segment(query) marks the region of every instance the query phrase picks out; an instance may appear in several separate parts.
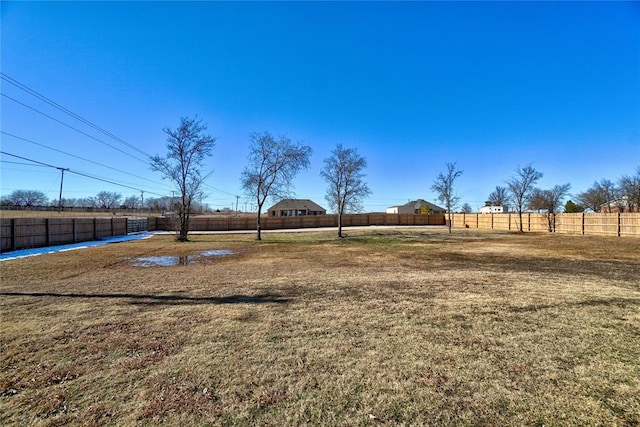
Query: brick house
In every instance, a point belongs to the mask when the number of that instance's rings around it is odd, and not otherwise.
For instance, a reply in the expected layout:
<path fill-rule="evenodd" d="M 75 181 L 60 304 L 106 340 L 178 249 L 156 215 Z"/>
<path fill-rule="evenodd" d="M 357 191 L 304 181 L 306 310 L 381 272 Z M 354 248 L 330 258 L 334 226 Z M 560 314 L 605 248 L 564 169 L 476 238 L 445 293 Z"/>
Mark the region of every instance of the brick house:
<path fill-rule="evenodd" d="M 437 215 L 438 214 L 446 214 L 446 209 L 426 201 L 422 199 L 411 201 L 403 205 L 391 206 L 386 209 L 386 213 L 391 214 L 421 214 L 425 213 Z"/>
<path fill-rule="evenodd" d="M 272 217 L 308 216 L 326 215 L 326 210 L 314 202 L 308 199 L 284 199 L 268 209 L 268 216 Z"/>
<path fill-rule="evenodd" d="M 639 212 L 639 206 L 629 202 L 628 196 L 624 196 L 607 203 L 600 205 L 600 213 L 618 213 Z"/>

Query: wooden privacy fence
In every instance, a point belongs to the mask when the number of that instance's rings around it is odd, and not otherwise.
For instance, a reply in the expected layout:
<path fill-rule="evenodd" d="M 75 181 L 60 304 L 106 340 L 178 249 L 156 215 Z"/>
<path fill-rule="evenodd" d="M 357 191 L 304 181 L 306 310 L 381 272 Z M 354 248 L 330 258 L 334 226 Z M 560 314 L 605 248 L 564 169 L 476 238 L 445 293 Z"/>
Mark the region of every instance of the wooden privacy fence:
<path fill-rule="evenodd" d="M 555 215 L 555 233 L 585 235 L 593 235 L 627 237 L 640 237 L 640 213 L 564 213 Z M 518 213 L 480 214 L 452 214 L 452 226 L 483 229 L 507 230 L 518 231 L 520 219 Z M 522 213 L 523 231 L 548 232 L 549 227 L 547 214 Z"/>
<path fill-rule="evenodd" d="M 1 252 L 23 249 L 67 244 L 95 240 L 102 238 L 127 234 L 129 228 L 139 232 L 142 225 L 135 225 L 137 220 L 124 217 L 111 217 L 95 218 L 87 217 L 85 218 L 2 218 L 0 222 Z M 145 223 L 144 227 L 146 230 L 146 218 L 144 218 Z"/>
<path fill-rule="evenodd" d="M 2 218 L 0 222 L 1 252 L 22 249 L 74 243 L 148 230 L 165 230 L 170 231 L 175 229 L 174 220 L 170 217 L 131 218 L 125 217 L 113 217 L 85 218 Z M 555 214 L 555 232 L 565 234 L 640 237 L 640 213 L 575 213 L 575 214 Z M 445 215 L 383 214 L 343 214 L 343 226 L 396 225 L 446 225 Z M 515 231 L 519 230 L 519 218 L 517 213 L 505 213 L 501 214 L 452 214 L 452 226 L 482 229 L 507 230 Z M 240 217 L 220 216 L 196 216 L 191 218 L 190 231 L 218 231 L 251 230 L 256 229 L 256 218 L 249 216 Z M 261 221 L 263 230 L 331 227 L 337 227 L 338 215 L 321 215 L 315 216 L 281 217 L 263 217 Z M 546 214 L 524 213 L 523 218 L 523 230 L 533 232 L 548 232 L 548 220 Z"/>
<path fill-rule="evenodd" d="M 342 216 L 343 226 L 398 225 L 445 225 L 444 215 L 385 214 L 348 214 Z M 256 217 L 247 216 L 241 217 L 211 216 L 197 216 L 190 219 L 189 230 L 194 231 L 218 231 L 251 230 L 256 229 Z M 338 215 L 319 215 L 317 216 L 275 217 L 261 217 L 261 226 L 263 230 L 331 227 L 337 227 Z M 170 231 L 175 229 L 175 219 L 170 217 L 149 218 L 149 230 L 163 230 Z"/>

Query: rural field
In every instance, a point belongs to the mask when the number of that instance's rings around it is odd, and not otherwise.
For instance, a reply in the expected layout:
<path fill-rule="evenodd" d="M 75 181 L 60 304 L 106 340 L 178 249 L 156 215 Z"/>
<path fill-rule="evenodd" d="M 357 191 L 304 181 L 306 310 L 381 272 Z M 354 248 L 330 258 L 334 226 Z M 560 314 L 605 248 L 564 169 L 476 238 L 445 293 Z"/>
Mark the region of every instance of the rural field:
<path fill-rule="evenodd" d="M 346 240 L 326 231 L 264 234 L 263 242 L 256 242 L 253 235 L 191 235 L 191 242 L 177 244 L 169 234 L 143 240 L 1 262 L 0 297 L 0 425 L 183 425 L 501 425 L 640 425 L 640 239 L 456 230 L 450 235 L 443 228 L 417 227 L 388 229 L 346 230 Z"/>

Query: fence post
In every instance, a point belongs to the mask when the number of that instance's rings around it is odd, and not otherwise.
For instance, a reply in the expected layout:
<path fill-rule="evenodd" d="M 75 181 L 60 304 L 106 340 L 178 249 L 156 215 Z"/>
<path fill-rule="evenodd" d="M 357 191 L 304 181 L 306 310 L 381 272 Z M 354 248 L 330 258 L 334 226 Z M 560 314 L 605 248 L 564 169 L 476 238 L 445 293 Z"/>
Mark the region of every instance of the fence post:
<path fill-rule="evenodd" d="M 72 218 L 72 241 L 73 243 L 77 243 L 77 236 L 76 223 L 76 219 L 74 218 Z"/>
<path fill-rule="evenodd" d="M 46 241 L 46 246 L 50 246 L 50 220 L 51 219 L 47 218 L 45 220 L 45 230 L 46 236 L 45 243 Z"/>
<path fill-rule="evenodd" d="M 491 215 L 491 228 L 493 231 L 494 227 L 494 213 L 489 214 Z"/>
<path fill-rule="evenodd" d="M 11 219 L 11 230 L 12 228 L 11 235 L 11 244 L 12 250 L 16 250 L 17 248 L 17 229 L 16 218 Z"/>
<path fill-rule="evenodd" d="M 114 219 L 113 215 L 110 219 L 111 227 L 111 236 L 114 236 L 115 235 L 114 226 Z"/>
<path fill-rule="evenodd" d="M 617 214 L 617 237 L 620 237 L 621 235 L 621 214 L 619 211 Z"/>
<path fill-rule="evenodd" d="M 581 235 L 584 235 L 585 233 L 585 215 L 583 211 L 581 214 Z"/>
<path fill-rule="evenodd" d="M 509 211 L 508 216 L 508 230 L 511 231 L 511 214 Z"/>

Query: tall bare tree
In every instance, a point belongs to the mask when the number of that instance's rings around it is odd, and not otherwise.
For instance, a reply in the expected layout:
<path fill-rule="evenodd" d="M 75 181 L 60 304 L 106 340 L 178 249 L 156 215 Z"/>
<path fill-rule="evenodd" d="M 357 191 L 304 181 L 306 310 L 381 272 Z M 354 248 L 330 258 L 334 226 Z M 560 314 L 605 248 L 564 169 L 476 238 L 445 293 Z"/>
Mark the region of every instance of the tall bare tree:
<path fill-rule="evenodd" d="M 544 175 L 535 169 L 530 164 L 521 168 L 517 168 L 514 175 L 506 182 L 508 189 L 519 216 L 519 231 L 523 233 L 522 213 L 528 202 L 530 195 L 534 188 L 535 183 Z"/>
<path fill-rule="evenodd" d="M 151 169 L 160 172 L 164 179 L 169 179 L 176 187 L 180 196 L 180 202 L 177 203 L 179 220 L 176 229 L 178 241 L 187 241 L 191 206 L 197 196 L 201 195 L 201 188 L 205 178 L 201 173 L 202 163 L 206 157 L 210 156 L 215 145 L 215 138 L 204 133 L 208 126 L 196 118 L 182 117 L 177 128 L 173 129 L 167 127 L 163 129 L 167 136 L 167 153 L 165 157 L 155 156 L 151 158 Z"/>
<path fill-rule="evenodd" d="M 310 163 L 311 147 L 294 143 L 286 136 L 273 137 L 268 131 L 261 134 L 253 132 L 250 136 L 250 150 L 248 158 L 249 163 L 242 173 L 241 183 L 247 195 L 254 198 L 257 204 L 256 239 L 261 241 L 261 214 L 263 206 L 267 198 L 286 198 L 291 192 L 293 178 L 300 170 L 308 168 Z"/>
<path fill-rule="evenodd" d="M 461 198 L 455 194 L 454 187 L 455 180 L 464 172 L 456 169 L 456 163 L 447 163 L 446 166 L 447 169 L 445 173 L 440 173 L 435 180 L 431 187 L 431 188 L 437 195 L 438 200 L 443 203 L 444 203 L 448 214 L 448 227 L 449 233 L 451 233 L 452 221 L 451 223 L 452 211 L 457 205 Z"/>
<path fill-rule="evenodd" d="M 328 184 L 328 186 L 325 198 L 331 209 L 336 211 L 338 215 L 338 237 L 342 238 L 342 217 L 345 212 L 362 211 L 362 203 L 363 199 L 369 196 L 371 192 L 364 180 L 365 174 L 366 162 L 365 158 L 359 155 L 356 149 L 344 148 L 340 143 L 332 152 L 331 156 L 324 160 L 325 165 L 320 174 Z"/>

